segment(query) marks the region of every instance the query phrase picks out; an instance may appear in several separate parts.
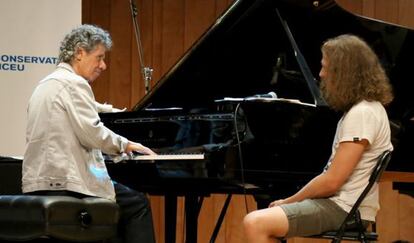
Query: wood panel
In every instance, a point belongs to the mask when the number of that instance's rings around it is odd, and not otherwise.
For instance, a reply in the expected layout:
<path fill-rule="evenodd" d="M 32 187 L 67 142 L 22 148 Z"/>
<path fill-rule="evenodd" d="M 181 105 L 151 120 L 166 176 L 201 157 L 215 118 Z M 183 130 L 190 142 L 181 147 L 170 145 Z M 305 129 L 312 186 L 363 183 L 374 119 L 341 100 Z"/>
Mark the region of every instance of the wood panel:
<path fill-rule="evenodd" d="M 84 24 L 90 24 L 97 25 L 107 30 L 110 30 L 110 20 L 111 4 L 111 0 L 102 0 L 98 2 L 91 0 L 82 0 L 82 20 Z M 106 62 L 108 65 L 108 69 L 104 72 L 101 75 L 92 85 L 95 95 L 96 99 L 101 102 L 113 102 L 111 98 L 109 86 L 110 82 L 110 77 L 111 67 L 110 69 L 111 62 L 109 54 L 106 58 Z"/>
<path fill-rule="evenodd" d="M 398 201 L 398 197 L 399 197 L 398 193 L 392 190 L 392 182 L 384 182 L 380 188 L 380 193 L 382 208 L 377 218 L 377 228 L 380 233 L 381 231 L 381 240 L 384 242 L 392 242 L 399 239 L 399 231 L 398 233 L 399 225 L 399 220 L 397 215 L 400 215 L 399 203 L 394 203 Z M 391 207 L 384 208 L 384 205 L 394 205 Z"/>
<path fill-rule="evenodd" d="M 113 43 L 112 51 L 110 53 L 110 63 L 111 67 L 109 87 L 110 92 L 109 93 L 110 100 L 113 100 L 117 107 L 123 108 L 124 107 L 129 107 L 131 96 L 131 74 L 132 66 L 131 68 L 132 51 L 131 44 L 132 40 L 131 35 L 131 14 L 130 14 L 128 1 L 111 1 L 110 22 L 110 31 L 112 35 Z"/>
<path fill-rule="evenodd" d="M 399 6 L 398 13 L 399 11 L 398 18 L 398 24 L 414 29 L 414 16 L 413 18 L 414 1 L 412 0 L 399 0 Z"/>
<path fill-rule="evenodd" d="M 376 0 L 375 5 L 375 14 L 374 18 L 379 19 L 381 19 L 391 23 L 399 23 L 399 17 L 398 19 L 399 13 L 399 1 L 380 0 Z"/>
<path fill-rule="evenodd" d="M 186 49 L 190 48 L 193 44 L 206 30 L 213 23 L 216 18 L 215 10 L 215 1 L 203 1 L 185 0 L 185 16 L 184 37 L 184 48 Z"/>
<path fill-rule="evenodd" d="M 413 229 L 414 223 L 414 201 L 413 197 L 411 197 L 407 195 L 399 194 L 398 199 L 399 206 L 398 204 L 398 206 L 400 210 L 399 215 L 399 226 L 398 231 L 399 229 L 399 235 L 398 239 L 400 240 L 404 240 L 412 242 L 414 241 L 414 233 Z M 387 224 L 385 224 L 386 228 Z"/>
<path fill-rule="evenodd" d="M 341 7 L 342 7 L 353 13 L 361 15 L 363 14 L 363 2 L 359 0 L 337 0 L 337 1 Z"/>
<path fill-rule="evenodd" d="M 375 18 L 375 6 L 376 0 L 364 0 L 366 1 L 362 1 L 362 15 L 367 17 L 374 18 Z"/>
<path fill-rule="evenodd" d="M 138 20 L 143 48 L 143 64 L 139 61 L 135 35 L 130 10 L 129 1 L 105 0 L 82 0 L 82 19 L 83 23 L 99 25 L 110 32 L 114 41 L 114 47 L 107 57 L 108 70 L 97 80 L 92 85 L 97 100 L 101 102 L 109 102 L 120 108 L 125 107 L 130 108 L 138 102 L 145 94 L 145 87 L 141 71 L 141 65 L 154 68 L 151 87 L 160 79 L 183 54 L 234 0 L 137 0 L 138 14 Z M 382 208 L 378 216 L 378 225 L 381 237 L 380 242 L 390 242 L 397 239 L 414 241 L 414 237 L 411 228 L 414 223 L 411 216 L 414 212 L 414 199 L 397 193 L 391 189 L 390 182 L 382 182 L 381 187 L 381 200 Z M 414 18 L 411 13 L 414 8 L 414 0 L 337 0 L 343 7 L 358 14 L 407 26 L 414 27 Z M 251 196 L 244 197 L 239 195 L 234 197 L 226 216 L 216 242 L 221 243 L 233 243 L 243 242 L 242 218 L 246 213 L 246 200 L 248 211 L 255 210 L 255 203 Z M 208 242 L 215 223 L 225 199 L 225 195 L 212 195 L 205 199 L 199 218 L 198 242 Z M 160 196 L 150 196 L 157 242 L 164 242 L 164 198 Z M 177 222 L 177 242 L 184 242 L 184 201 L 181 197 L 178 203 Z M 293 238 L 288 242 L 327 242 L 327 241 Z"/>

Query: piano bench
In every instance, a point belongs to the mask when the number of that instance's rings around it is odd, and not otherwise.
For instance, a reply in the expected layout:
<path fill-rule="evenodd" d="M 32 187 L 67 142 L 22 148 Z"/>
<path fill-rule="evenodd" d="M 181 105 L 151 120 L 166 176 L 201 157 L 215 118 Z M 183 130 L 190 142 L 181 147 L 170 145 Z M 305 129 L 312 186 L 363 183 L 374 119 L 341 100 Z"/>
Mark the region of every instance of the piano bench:
<path fill-rule="evenodd" d="M 102 241 L 116 235 L 117 225 L 119 214 L 119 209 L 116 203 L 106 199 L 89 197 L 82 199 L 66 196 L 49 196 L 15 195 L 0 195 L 0 241 L 35 241 L 40 238 L 52 240 L 74 242 L 93 242 Z"/>

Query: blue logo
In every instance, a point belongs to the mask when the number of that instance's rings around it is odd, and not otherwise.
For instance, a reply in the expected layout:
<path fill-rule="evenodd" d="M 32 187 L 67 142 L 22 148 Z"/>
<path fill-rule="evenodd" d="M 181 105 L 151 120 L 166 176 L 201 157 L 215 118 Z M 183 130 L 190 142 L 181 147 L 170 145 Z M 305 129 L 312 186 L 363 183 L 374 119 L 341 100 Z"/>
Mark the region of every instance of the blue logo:
<path fill-rule="evenodd" d="M 20 72 L 25 71 L 26 65 L 27 64 L 41 64 L 41 65 L 45 64 L 49 65 L 52 64 L 56 65 L 58 59 L 55 57 L 40 56 L 10 55 L 4 54 L 0 54 L 0 71 L 13 71 Z"/>

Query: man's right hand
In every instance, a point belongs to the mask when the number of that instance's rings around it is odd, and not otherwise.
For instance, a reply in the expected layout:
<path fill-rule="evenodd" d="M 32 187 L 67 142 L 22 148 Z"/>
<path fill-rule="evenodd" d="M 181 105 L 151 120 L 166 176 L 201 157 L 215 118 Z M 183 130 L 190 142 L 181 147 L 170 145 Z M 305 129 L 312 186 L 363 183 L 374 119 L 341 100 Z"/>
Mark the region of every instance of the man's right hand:
<path fill-rule="evenodd" d="M 156 155 L 156 153 L 149 148 L 145 146 L 140 143 L 133 142 L 129 141 L 127 147 L 126 146 L 125 152 L 128 154 L 134 152 L 136 152 L 147 155 Z"/>

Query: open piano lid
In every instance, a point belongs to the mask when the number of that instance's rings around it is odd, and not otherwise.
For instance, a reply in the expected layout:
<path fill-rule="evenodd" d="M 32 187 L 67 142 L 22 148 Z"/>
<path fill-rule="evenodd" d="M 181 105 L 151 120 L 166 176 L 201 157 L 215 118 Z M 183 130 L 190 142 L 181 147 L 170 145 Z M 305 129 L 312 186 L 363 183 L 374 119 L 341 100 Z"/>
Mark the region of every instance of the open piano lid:
<path fill-rule="evenodd" d="M 227 97 L 243 97 L 275 91 L 280 98 L 298 99 L 303 102 L 312 104 L 321 97 L 310 90 L 308 80 L 318 76 L 321 58 L 320 47 L 324 40 L 341 34 L 352 33 L 362 37 L 372 46 L 379 56 L 393 83 L 398 82 L 393 76 L 395 70 L 405 66 L 399 62 L 409 54 L 401 55 L 403 50 L 413 55 L 412 46 L 405 43 L 412 38 L 412 31 L 401 27 L 357 16 L 342 9 L 333 1 L 287 0 L 240 0 L 234 2 L 181 58 L 140 102 L 135 105 L 134 109 L 179 107 L 185 110 L 210 106 L 215 100 Z M 304 73 L 280 18 L 277 10 L 290 30 L 299 50 L 303 55 L 305 63 L 309 66 L 309 74 Z M 395 100 L 411 108 L 414 102 L 409 94 L 404 97 L 399 97 Z M 401 116 L 403 109 L 399 104 L 396 116 Z M 402 89 L 395 92 L 400 92 L 407 89 Z"/>
<path fill-rule="evenodd" d="M 271 91 L 277 91 L 278 97 L 297 99 L 310 103 L 314 103 L 315 96 L 310 93 L 303 75 L 296 59 L 292 45 L 278 15 L 276 7 L 286 8 L 282 2 L 261 0 L 257 1 L 251 0 L 237 1 L 220 17 L 216 21 L 167 73 L 145 97 L 133 109 L 138 110 L 145 108 L 158 108 L 179 107 L 185 110 L 194 108 L 207 107 L 215 100 L 225 97 L 244 97 L 260 93 L 267 93 Z M 310 73 L 312 77 L 319 72 L 316 67 L 314 74 Z M 308 10 L 309 6 L 305 6 L 304 10 Z M 293 87 L 296 92 L 291 92 Z"/>

